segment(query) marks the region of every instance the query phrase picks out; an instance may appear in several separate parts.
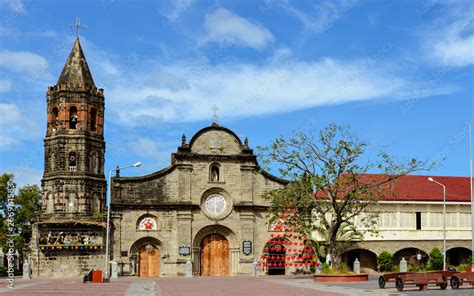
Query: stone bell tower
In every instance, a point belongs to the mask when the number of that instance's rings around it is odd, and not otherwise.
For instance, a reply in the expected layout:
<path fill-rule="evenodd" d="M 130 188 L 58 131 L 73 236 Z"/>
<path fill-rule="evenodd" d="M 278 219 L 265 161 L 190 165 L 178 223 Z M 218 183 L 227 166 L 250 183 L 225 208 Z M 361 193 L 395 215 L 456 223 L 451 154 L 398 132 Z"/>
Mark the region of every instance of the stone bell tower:
<path fill-rule="evenodd" d="M 30 260 L 32 275 L 36 277 L 75 276 L 87 274 L 91 269 L 103 269 L 105 258 L 104 252 L 106 221 L 104 213 L 105 209 L 106 183 L 104 168 L 105 143 L 104 138 L 104 90 L 96 87 L 80 44 L 78 36 L 56 84 L 48 87 L 46 95 L 47 107 L 47 129 L 44 141 L 44 174 L 42 180 L 42 211 L 33 220 Z"/>
<path fill-rule="evenodd" d="M 102 89 L 97 89 L 94 82 L 78 38 L 77 38 L 56 85 L 49 87 L 46 95 L 47 103 L 47 132 L 44 141 L 45 162 L 42 182 L 43 196 L 43 211 L 50 214 L 63 213 L 75 213 L 86 214 L 99 213 L 103 210 L 105 202 L 106 184 L 104 172 L 104 165 L 105 143 L 103 134 L 104 124 L 104 97 Z"/>

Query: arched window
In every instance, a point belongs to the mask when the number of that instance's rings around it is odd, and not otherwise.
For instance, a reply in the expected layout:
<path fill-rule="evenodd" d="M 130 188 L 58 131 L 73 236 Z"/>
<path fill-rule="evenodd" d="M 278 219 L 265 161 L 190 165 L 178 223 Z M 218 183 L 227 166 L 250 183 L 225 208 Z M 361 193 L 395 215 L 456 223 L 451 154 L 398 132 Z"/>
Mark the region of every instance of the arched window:
<path fill-rule="evenodd" d="M 216 163 L 210 166 L 209 176 L 209 180 L 213 182 L 217 182 L 222 180 L 221 179 L 220 165 Z"/>
<path fill-rule="evenodd" d="M 58 114 L 59 112 L 57 107 L 53 107 L 52 111 L 51 112 L 51 121 L 52 131 L 55 132 L 58 128 L 59 123 L 58 120 Z"/>
<path fill-rule="evenodd" d="M 70 152 L 69 155 L 68 159 L 69 167 L 69 171 L 76 171 L 77 169 L 77 157 L 75 152 Z"/>
<path fill-rule="evenodd" d="M 77 113 L 77 109 L 75 106 L 71 106 L 69 112 L 69 128 L 71 129 L 75 129 L 77 128 L 78 118 Z"/>
<path fill-rule="evenodd" d="M 91 108 L 89 115 L 90 129 L 90 131 L 96 131 L 96 122 L 97 112 L 95 108 Z"/>

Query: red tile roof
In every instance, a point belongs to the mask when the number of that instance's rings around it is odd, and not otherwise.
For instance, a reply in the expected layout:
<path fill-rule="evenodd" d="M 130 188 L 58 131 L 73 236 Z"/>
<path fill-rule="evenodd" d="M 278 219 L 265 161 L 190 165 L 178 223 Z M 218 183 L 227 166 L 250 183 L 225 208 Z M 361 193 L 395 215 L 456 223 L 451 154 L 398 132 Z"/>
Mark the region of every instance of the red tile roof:
<path fill-rule="evenodd" d="M 408 175 L 400 177 L 391 183 L 391 189 L 387 188 L 386 192 L 380 201 L 392 201 L 411 202 L 415 201 L 436 202 L 443 202 L 443 187 L 433 182 L 428 181 L 429 176 L 430 177 L 446 186 L 446 198 L 447 202 L 471 202 L 470 187 L 470 177 L 464 177 L 440 176 L 416 175 Z M 359 179 L 362 183 L 364 179 L 370 179 L 370 184 L 387 178 L 387 175 L 377 174 L 368 174 L 360 177 Z"/>
<path fill-rule="evenodd" d="M 436 176 L 407 175 L 401 177 L 394 182 L 393 189 L 394 194 L 384 196 L 383 200 L 402 201 L 428 201 L 443 202 L 443 187 L 433 182 L 428 181 L 429 176 L 446 187 L 446 202 L 471 202 L 470 189 L 470 177 Z"/>

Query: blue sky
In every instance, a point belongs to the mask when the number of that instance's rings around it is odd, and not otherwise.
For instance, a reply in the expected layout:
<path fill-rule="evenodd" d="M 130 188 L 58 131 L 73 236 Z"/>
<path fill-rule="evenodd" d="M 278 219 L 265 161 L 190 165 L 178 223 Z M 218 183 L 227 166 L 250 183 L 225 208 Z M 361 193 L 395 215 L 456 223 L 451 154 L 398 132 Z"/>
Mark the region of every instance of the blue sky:
<path fill-rule="evenodd" d="M 348 124 L 362 137 L 374 144 L 374 151 L 383 147 L 401 159 L 415 158 L 438 161 L 440 165 L 431 174 L 465 176 L 469 174 L 469 146 L 467 124 L 473 123 L 474 5 L 469 1 L 279 1 L 275 0 L 247 1 L 133 1 L 113 0 L 91 1 L 40 1 L 0 0 L 0 171 L 14 172 L 19 185 L 39 183 L 43 169 L 43 140 L 46 124 L 45 94 L 47 86 L 55 84 L 73 44 L 76 32 L 68 27 L 78 16 L 89 29 L 81 31 L 81 43 L 97 86 L 106 89 L 106 170 L 140 160 L 144 166 L 127 172 L 132 175 L 151 173 L 167 166 L 184 133 L 190 138 L 195 132 L 211 123 L 211 105 L 219 106 L 219 122 L 243 137 L 248 136 L 251 148 L 268 144 L 280 134 L 289 135 L 295 130 L 318 130 L 330 123 Z"/>

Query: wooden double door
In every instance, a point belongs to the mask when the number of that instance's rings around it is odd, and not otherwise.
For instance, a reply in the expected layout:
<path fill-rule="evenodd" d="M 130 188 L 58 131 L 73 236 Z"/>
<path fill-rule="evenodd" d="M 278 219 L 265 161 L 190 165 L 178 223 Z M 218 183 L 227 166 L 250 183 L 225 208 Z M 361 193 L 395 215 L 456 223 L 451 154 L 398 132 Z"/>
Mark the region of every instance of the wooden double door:
<path fill-rule="evenodd" d="M 143 246 L 140 250 L 139 275 L 141 277 L 155 277 L 159 276 L 160 268 L 160 255 L 159 251 L 157 247 L 152 245 L 148 245 L 148 250 L 147 246 Z"/>
<path fill-rule="evenodd" d="M 229 243 L 226 238 L 221 235 L 217 234 L 211 234 L 203 239 L 201 243 L 200 264 L 200 268 L 201 276 L 225 276 L 229 275 Z"/>

